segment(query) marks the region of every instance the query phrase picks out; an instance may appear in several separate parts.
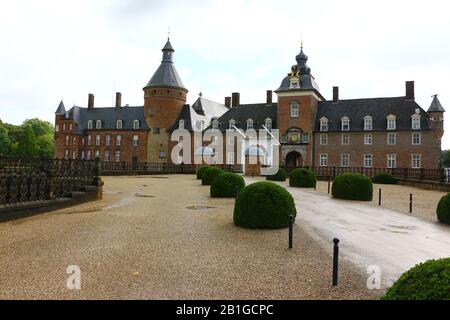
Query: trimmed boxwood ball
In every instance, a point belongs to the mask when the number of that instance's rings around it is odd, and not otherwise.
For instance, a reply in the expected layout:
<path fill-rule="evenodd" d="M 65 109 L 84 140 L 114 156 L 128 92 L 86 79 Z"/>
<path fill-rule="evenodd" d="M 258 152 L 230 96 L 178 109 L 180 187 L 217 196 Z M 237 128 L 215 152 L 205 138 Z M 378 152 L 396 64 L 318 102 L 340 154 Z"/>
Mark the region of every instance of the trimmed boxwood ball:
<path fill-rule="evenodd" d="M 197 180 L 202 180 L 204 172 L 209 168 L 211 167 L 208 166 L 203 166 L 198 169 L 197 170 L 196 174 L 197 176 Z"/>
<path fill-rule="evenodd" d="M 332 189 L 332 196 L 339 199 L 369 201 L 372 201 L 373 197 L 373 184 L 371 180 L 366 176 L 361 174 L 355 173 L 345 173 L 336 177 L 333 182 Z"/>
<path fill-rule="evenodd" d="M 317 179 L 316 174 L 312 171 L 308 169 L 300 168 L 298 168 L 291 172 L 290 176 L 289 177 L 289 183 L 291 187 L 310 188 L 315 188 L 317 183 Z"/>
<path fill-rule="evenodd" d="M 222 169 L 215 167 L 208 167 L 204 172 L 202 178 L 202 185 L 212 185 L 213 182 L 215 178 L 221 174 L 225 173 L 224 172 Z"/>
<path fill-rule="evenodd" d="M 279 168 L 278 172 L 274 175 L 268 176 L 266 176 L 266 179 L 270 181 L 279 181 L 284 182 L 288 178 L 288 174 L 287 173 L 284 169 L 280 168 Z"/>
<path fill-rule="evenodd" d="M 446 224 L 450 224 L 450 193 L 448 193 L 448 194 L 442 197 L 438 204 L 437 209 L 437 217 L 439 221 Z"/>
<path fill-rule="evenodd" d="M 238 226 L 253 229 L 275 229 L 284 228 L 288 226 L 289 215 L 296 217 L 296 208 L 292 195 L 284 188 L 271 182 L 258 182 L 245 187 L 238 195 L 235 203 L 234 214 L 234 223 Z"/>
<path fill-rule="evenodd" d="M 211 186 L 210 193 L 212 197 L 221 198 L 221 197 L 225 198 L 230 197 L 236 197 L 239 192 L 245 187 L 245 183 L 244 179 L 240 175 L 233 173 L 223 173 L 215 178 Z"/>
<path fill-rule="evenodd" d="M 384 172 L 379 174 L 378 174 L 372 179 L 373 183 L 382 184 L 397 184 L 397 179 L 389 173 Z"/>
<path fill-rule="evenodd" d="M 387 292 L 382 298 L 382 300 L 450 300 L 450 258 L 443 258 L 445 259 L 434 260 L 430 260 L 424 263 L 417 265 L 402 275 L 399 279 Z"/>

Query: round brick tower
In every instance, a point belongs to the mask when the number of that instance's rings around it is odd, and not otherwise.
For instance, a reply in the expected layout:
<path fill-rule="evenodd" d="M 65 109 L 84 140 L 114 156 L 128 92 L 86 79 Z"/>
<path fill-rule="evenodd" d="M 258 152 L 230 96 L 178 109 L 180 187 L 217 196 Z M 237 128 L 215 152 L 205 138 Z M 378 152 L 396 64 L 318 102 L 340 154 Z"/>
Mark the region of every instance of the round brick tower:
<path fill-rule="evenodd" d="M 184 86 L 173 62 L 173 56 L 174 50 L 169 39 L 162 50 L 163 56 L 161 64 L 153 76 L 144 88 L 144 109 L 146 120 L 150 130 L 148 141 L 148 148 L 147 157 L 149 162 L 160 163 L 169 162 L 168 146 L 168 142 L 170 138 L 167 130 L 174 123 L 185 104 L 188 91 Z"/>

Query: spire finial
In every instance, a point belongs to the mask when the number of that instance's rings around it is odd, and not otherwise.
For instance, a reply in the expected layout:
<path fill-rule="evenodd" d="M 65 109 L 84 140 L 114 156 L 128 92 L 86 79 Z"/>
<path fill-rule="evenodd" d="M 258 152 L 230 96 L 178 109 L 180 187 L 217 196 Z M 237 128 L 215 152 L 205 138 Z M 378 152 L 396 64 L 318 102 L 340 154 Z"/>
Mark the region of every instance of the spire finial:
<path fill-rule="evenodd" d="M 168 28 L 168 32 L 167 35 L 169 41 L 170 39 L 170 25 Z"/>
<path fill-rule="evenodd" d="M 304 44 L 303 38 L 301 41 L 301 50 L 303 50 Z"/>

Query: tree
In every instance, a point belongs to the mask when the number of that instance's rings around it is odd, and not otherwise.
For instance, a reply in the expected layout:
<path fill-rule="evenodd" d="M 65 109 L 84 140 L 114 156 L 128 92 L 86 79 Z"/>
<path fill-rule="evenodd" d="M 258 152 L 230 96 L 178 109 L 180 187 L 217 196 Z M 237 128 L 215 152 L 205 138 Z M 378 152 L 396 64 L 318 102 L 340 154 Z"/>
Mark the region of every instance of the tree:
<path fill-rule="evenodd" d="M 47 134 L 37 137 L 37 143 L 39 150 L 39 156 L 42 157 L 47 158 L 51 158 L 53 157 L 54 145 L 54 135 L 52 134 Z"/>
<path fill-rule="evenodd" d="M 23 130 L 18 142 L 16 153 L 17 156 L 28 157 L 38 157 L 39 155 L 39 145 L 38 147 L 36 136 L 31 126 L 32 125 L 23 125 Z"/>
<path fill-rule="evenodd" d="M 22 125 L 30 125 L 36 137 L 39 137 L 43 135 L 49 134 L 53 134 L 53 125 L 50 123 L 46 121 L 41 120 L 37 118 L 33 118 L 35 119 L 29 119 L 25 121 Z"/>
<path fill-rule="evenodd" d="M 450 150 L 446 150 L 442 152 L 442 160 L 441 158 L 442 163 L 442 167 L 446 168 L 450 167 Z"/>
<path fill-rule="evenodd" d="M 0 156 L 6 156 L 9 154 L 11 145 L 11 141 L 8 134 L 8 130 L 0 120 Z"/>

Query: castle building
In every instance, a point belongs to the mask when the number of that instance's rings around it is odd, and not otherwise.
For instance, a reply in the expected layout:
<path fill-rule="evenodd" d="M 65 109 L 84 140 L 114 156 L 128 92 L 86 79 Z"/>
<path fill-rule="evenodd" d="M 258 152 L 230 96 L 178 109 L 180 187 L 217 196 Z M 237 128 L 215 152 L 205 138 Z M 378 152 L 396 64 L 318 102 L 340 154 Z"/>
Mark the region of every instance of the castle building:
<path fill-rule="evenodd" d="M 168 40 L 163 49 L 163 56 L 161 64 L 144 89 L 144 106 L 121 106 L 121 94 L 117 94 L 115 108 L 94 108 L 94 95 L 89 95 L 88 108 L 74 107 L 67 112 L 62 101 L 56 112 L 56 132 L 55 157 L 69 159 L 92 159 L 99 156 L 103 161 L 164 163 L 173 161 L 169 155 L 178 142 L 171 139 L 171 133 L 178 129 L 183 129 L 191 133 L 201 133 L 211 129 L 222 133 L 225 142 L 225 134 L 234 132 L 238 135 L 243 135 L 250 130 L 279 130 L 281 145 L 279 155 L 280 164 L 287 167 L 307 166 L 316 167 L 416 168 L 438 168 L 440 164 L 441 142 L 444 131 L 443 124 L 445 111 L 436 94 L 426 112 L 415 100 L 414 81 L 406 81 L 406 90 L 403 96 L 387 98 L 339 99 L 339 87 L 333 87 L 333 100 L 326 100 L 322 94 L 308 64 L 308 58 L 302 47 L 293 66 L 276 91 L 277 102 L 273 102 L 273 90 L 267 91 L 267 98 L 265 103 L 240 104 L 240 93 L 234 93 L 222 104 L 205 99 L 201 94 L 193 105 L 186 104 L 188 91 L 182 82 L 173 62 L 174 49 Z M 244 148 L 243 154 L 249 156 L 255 153 L 268 163 L 273 162 L 273 156 L 268 149 L 258 145 L 258 141 L 245 138 L 242 146 L 238 145 L 221 150 L 221 162 L 231 164 L 241 161 L 238 157 L 238 148 Z M 203 142 L 191 138 L 191 150 L 193 158 L 216 152 Z"/>

